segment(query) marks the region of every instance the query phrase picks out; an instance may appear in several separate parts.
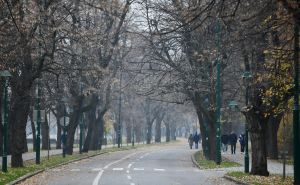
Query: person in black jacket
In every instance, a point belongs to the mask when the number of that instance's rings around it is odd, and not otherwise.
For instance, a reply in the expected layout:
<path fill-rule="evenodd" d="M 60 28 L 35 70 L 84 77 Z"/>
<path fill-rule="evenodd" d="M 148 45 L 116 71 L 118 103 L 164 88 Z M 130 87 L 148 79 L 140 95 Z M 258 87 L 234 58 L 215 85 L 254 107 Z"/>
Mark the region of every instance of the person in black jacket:
<path fill-rule="evenodd" d="M 237 139 L 237 135 L 233 132 L 232 131 L 229 137 L 229 141 L 231 146 L 231 154 L 235 154 L 236 148 Z"/>
<path fill-rule="evenodd" d="M 226 152 L 228 148 L 228 144 L 229 136 L 226 134 L 222 135 L 221 138 L 222 148 L 223 152 Z"/>

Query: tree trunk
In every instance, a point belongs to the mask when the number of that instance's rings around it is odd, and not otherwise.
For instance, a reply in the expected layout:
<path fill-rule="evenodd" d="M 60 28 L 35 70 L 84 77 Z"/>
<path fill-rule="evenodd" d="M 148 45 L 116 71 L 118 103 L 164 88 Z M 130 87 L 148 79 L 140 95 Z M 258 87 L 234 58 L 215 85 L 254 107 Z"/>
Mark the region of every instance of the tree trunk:
<path fill-rule="evenodd" d="M 157 119 L 155 127 L 155 142 L 160 143 L 161 141 L 161 126 L 162 120 L 158 119 Z"/>
<path fill-rule="evenodd" d="M 59 118 L 57 115 L 56 119 L 57 123 L 57 136 L 56 145 L 56 149 L 61 149 L 61 137 L 62 127 L 61 127 Z"/>
<path fill-rule="evenodd" d="M 150 122 L 148 123 L 147 124 L 147 134 L 146 143 L 149 144 L 151 143 L 152 135 L 152 123 Z"/>
<path fill-rule="evenodd" d="M 42 150 L 48 150 L 49 140 L 49 129 L 48 120 L 46 116 L 45 121 L 44 123 L 41 123 L 41 127 L 42 141 Z"/>
<path fill-rule="evenodd" d="M 170 132 L 171 134 L 170 129 L 170 123 L 165 123 L 166 129 L 166 142 L 170 142 Z"/>
<path fill-rule="evenodd" d="M 266 132 L 267 150 L 268 157 L 271 159 L 273 159 L 277 160 L 278 158 L 278 148 L 277 135 L 280 123 L 282 118 L 282 114 L 275 116 L 270 116 L 270 117 L 266 126 L 267 126 Z"/>
<path fill-rule="evenodd" d="M 129 143 L 131 143 L 132 139 L 132 125 L 129 123 L 127 123 L 126 126 L 126 134 L 127 138 L 126 136 L 127 145 Z"/>
<path fill-rule="evenodd" d="M 67 133 L 67 141 L 66 150 L 66 154 L 71 155 L 73 154 L 74 136 L 75 136 L 76 129 L 78 125 L 79 115 L 80 115 L 80 111 L 77 106 L 73 106 L 73 109 L 74 111 L 71 116 L 69 126 L 68 124 Z"/>
<path fill-rule="evenodd" d="M 251 174 L 254 175 L 268 176 L 269 174 L 267 167 L 267 149 L 266 142 L 265 138 L 267 121 L 269 119 L 263 119 L 263 116 L 260 116 L 256 110 L 255 111 L 253 107 L 247 109 L 247 112 L 244 112 L 247 121 L 250 134 L 252 154 L 252 163 Z"/>
<path fill-rule="evenodd" d="M 173 125 L 171 125 L 171 140 L 176 140 L 176 127 Z"/>
<path fill-rule="evenodd" d="M 97 120 L 97 121 L 99 125 L 99 140 L 98 149 L 100 149 L 101 151 L 102 148 L 104 136 L 104 122 L 105 124 L 104 119 L 103 117 L 105 113 L 103 114 L 98 115 L 100 116 Z"/>
<path fill-rule="evenodd" d="M 88 129 L 84 144 L 82 152 L 83 150 L 83 152 L 87 152 L 89 151 L 92 135 L 93 123 L 88 120 Z"/>
<path fill-rule="evenodd" d="M 24 78 L 23 83 L 21 81 L 17 84 L 20 86 L 16 87 L 12 86 L 12 91 L 11 108 L 9 116 L 10 130 L 10 134 L 11 158 L 11 166 L 14 167 L 23 167 L 23 163 L 22 154 L 24 150 L 26 143 L 26 125 L 29 112 L 31 99 L 30 92 L 30 85 L 25 81 L 30 79 Z"/>

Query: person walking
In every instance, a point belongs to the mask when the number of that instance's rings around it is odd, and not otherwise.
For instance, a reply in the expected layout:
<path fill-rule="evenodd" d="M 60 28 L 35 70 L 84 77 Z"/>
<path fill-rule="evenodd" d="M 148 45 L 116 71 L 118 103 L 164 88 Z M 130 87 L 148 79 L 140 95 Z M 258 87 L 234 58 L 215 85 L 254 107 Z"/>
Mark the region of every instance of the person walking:
<path fill-rule="evenodd" d="M 195 143 L 195 149 L 198 149 L 199 135 L 197 133 L 197 131 L 196 131 L 194 136 L 193 139 Z"/>
<path fill-rule="evenodd" d="M 245 152 L 244 151 L 245 145 L 245 134 L 242 133 L 239 137 L 239 141 L 241 148 L 241 153 Z"/>
<path fill-rule="evenodd" d="M 229 137 L 229 141 L 231 146 L 231 154 L 235 154 L 236 148 L 237 139 L 237 135 L 232 131 Z"/>
<path fill-rule="evenodd" d="M 190 148 L 191 150 L 193 146 L 193 141 L 194 143 L 193 139 L 193 135 L 191 133 L 189 137 L 188 136 L 188 141 Z"/>
<path fill-rule="evenodd" d="M 228 144 L 229 136 L 227 134 L 223 134 L 221 137 L 222 148 L 223 152 L 227 152 L 228 148 Z"/>

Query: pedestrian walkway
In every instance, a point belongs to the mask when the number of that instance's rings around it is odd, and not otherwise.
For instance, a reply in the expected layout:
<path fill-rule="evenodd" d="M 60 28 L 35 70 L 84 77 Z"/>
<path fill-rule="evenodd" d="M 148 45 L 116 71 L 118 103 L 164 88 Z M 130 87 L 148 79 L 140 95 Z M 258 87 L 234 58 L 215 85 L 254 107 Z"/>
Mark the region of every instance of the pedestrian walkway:
<path fill-rule="evenodd" d="M 237 147 L 236 154 L 231 154 L 230 150 L 224 153 L 222 153 L 222 156 L 226 158 L 231 161 L 238 163 L 244 166 L 244 153 L 242 153 L 240 152 L 240 148 Z M 270 174 L 283 174 L 283 164 L 277 161 L 273 160 L 268 160 L 268 170 Z M 292 176 L 294 173 L 293 169 L 293 165 L 286 165 L 286 174 Z M 249 157 L 250 171 L 251 169 L 251 154 L 249 151 Z M 245 168 L 242 168 L 242 172 L 244 169 Z"/>
<path fill-rule="evenodd" d="M 36 153 L 34 152 L 26 152 L 28 153 L 23 153 L 22 157 L 23 159 L 23 161 L 35 159 L 36 157 Z M 52 149 L 50 150 L 49 151 L 49 156 L 62 154 L 62 149 Z M 42 157 L 47 157 L 48 155 L 48 151 L 46 150 L 41 150 L 40 155 Z M 10 166 L 11 160 L 11 155 L 9 155 L 7 156 L 8 160 L 8 166 Z M 74 148 L 73 150 L 74 152 L 78 152 L 79 150 L 79 148 Z M 0 166 L 2 163 L 2 157 L 0 157 Z"/>

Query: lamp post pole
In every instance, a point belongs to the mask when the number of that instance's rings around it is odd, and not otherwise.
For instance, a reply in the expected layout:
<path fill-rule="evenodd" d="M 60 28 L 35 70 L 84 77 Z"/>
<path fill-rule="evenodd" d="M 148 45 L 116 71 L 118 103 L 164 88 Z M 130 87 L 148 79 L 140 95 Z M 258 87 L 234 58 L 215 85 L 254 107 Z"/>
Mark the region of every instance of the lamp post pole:
<path fill-rule="evenodd" d="M 66 154 L 66 138 L 67 140 L 66 135 L 66 106 L 64 102 L 64 111 L 63 126 L 63 158 L 65 158 Z"/>
<path fill-rule="evenodd" d="M 83 144 L 83 114 L 84 113 L 80 112 L 80 124 L 79 122 L 80 130 L 80 135 L 79 148 L 79 152 L 81 155 L 82 151 L 83 146 L 82 148 Z M 80 82 L 80 92 L 82 96 L 82 82 Z"/>
<path fill-rule="evenodd" d="M 248 143 L 248 138 L 249 132 L 248 128 L 248 124 L 246 121 L 245 128 L 245 147 L 244 164 L 244 171 L 245 173 L 249 173 L 249 160 Z M 250 70 L 246 68 L 246 70 L 243 75 L 243 79 L 246 87 L 246 96 L 245 94 L 246 107 L 248 107 L 249 103 L 249 81 L 252 77 L 252 75 L 250 71 L 247 70 Z"/>
<path fill-rule="evenodd" d="M 37 94 L 36 103 L 37 119 L 37 124 L 36 133 L 37 131 L 36 138 L 36 164 L 40 164 L 40 126 L 41 120 L 40 103 L 40 95 L 41 97 L 40 90 L 40 79 L 38 79 L 37 82 Z"/>
<path fill-rule="evenodd" d="M 118 139 L 118 148 L 122 147 L 121 146 L 122 139 L 121 128 L 121 104 L 122 98 L 121 100 L 122 96 L 122 88 L 121 90 L 122 86 L 122 70 L 120 70 L 120 79 L 119 94 L 119 112 L 118 127 L 118 131 L 117 135 Z"/>
<path fill-rule="evenodd" d="M 220 77 L 221 67 L 220 55 L 219 55 L 216 62 L 217 62 L 216 67 L 217 71 L 216 88 L 216 164 L 220 164 L 222 159 L 221 158 L 221 139 L 220 141 L 221 125 L 221 81 Z M 221 38 L 220 24 L 218 20 L 217 27 L 217 47 L 219 54 L 220 52 L 220 36 Z"/>
<path fill-rule="evenodd" d="M 8 135 L 7 131 L 8 123 L 8 89 L 7 91 L 8 85 L 8 78 L 12 75 L 7 71 L 1 71 L 1 77 L 4 77 L 3 89 L 2 102 L 2 115 L 3 133 L 3 145 L 2 164 L 2 172 L 7 172 L 7 147 Z"/>
<path fill-rule="evenodd" d="M 248 123 L 246 123 L 245 128 L 245 152 L 244 161 L 245 165 L 244 169 L 245 167 L 244 171 L 245 173 L 249 173 L 249 159 L 248 144 Z M 247 82 L 246 91 L 246 107 L 248 107 L 249 95 L 249 85 Z"/>
<path fill-rule="evenodd" d="M 294 76 L 294 99 L 293 120 L 293 124 L 294 144 L 294 183 L 295 185 L 299 185 L 300 183 L 300 152 L 299 145 L 300 147 L 299 126 L 299 27 L 298 22 L 295 21 L 294 26 Z"/>

